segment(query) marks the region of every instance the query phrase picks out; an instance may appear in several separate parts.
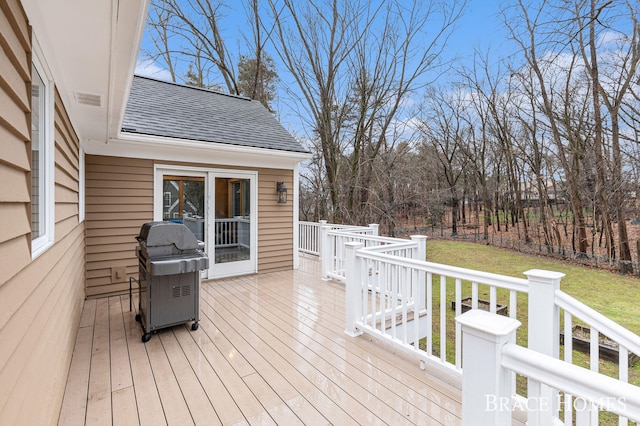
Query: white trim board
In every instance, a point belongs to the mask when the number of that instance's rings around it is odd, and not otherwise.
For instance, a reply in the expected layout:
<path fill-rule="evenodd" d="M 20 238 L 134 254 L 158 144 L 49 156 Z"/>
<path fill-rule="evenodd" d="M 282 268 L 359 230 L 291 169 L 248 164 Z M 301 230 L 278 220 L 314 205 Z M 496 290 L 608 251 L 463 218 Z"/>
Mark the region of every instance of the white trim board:
<path fill-rule="evenodd" d="M 269 168 L 294 170 L 299 163 L 310 158 L 311 154 L 232 145 L 208 142 L 159 137 L 132 135 L 128 134 L 125 138 L 112 139 L 107 142 L 101 141 L 90 141 L 85 144 L 86 154 L 158 160 L 163 161 L 178 161 L 194 163 L 207 163 L 231 166 Z"/>

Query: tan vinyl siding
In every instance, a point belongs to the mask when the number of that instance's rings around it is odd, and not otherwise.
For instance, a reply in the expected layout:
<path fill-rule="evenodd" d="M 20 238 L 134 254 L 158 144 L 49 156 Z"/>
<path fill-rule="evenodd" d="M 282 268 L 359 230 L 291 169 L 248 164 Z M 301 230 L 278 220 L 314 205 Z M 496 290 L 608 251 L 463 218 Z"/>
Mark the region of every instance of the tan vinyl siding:
<path fill-rule="evenodd" d="M 55 97 L 55 240 L 53 245 L 35 260 L 31 260 L 30 181 L 30 57 L 31 30 L 21 6 L 17 0 L 0 3 L 0 144 L 0 186 L 0 305 L 0 424 L 52 424 L 57 422 L 84 297 L 84 226 L 78 222 L 79 154 L 78 140 L 59 96 Z"/>
<path fill-rule="evenodd" d="M 86 181 L 86 197 L 87 297 L 92 297 L 127 292 L 129 287 L 129 276 L 138 277 L 137 259 L 135 255 L 136 240 L 141 224 L 153 219 L 153 161 L 88 155 L 85 159 Z M 114 272 L 119 268 L 125 268 L 126 275 L 116 279 Z"/>
<path fill-rule="evenodd" d="M 128 292 L 129 276 L 138 277 L 137 259 L 135 255 L 136 237 L 143 222 L 153 220 L 153 204 L 154 162 L 149 160 L 87 155 L 85 160 L 86 168 L 86 230 L 87 298 Z M 266 272 L 293 268 L 293 170 L 231 167 L 235 170 L 258 171 L 258 272 Z M 286 205 L 277 204 L 276 181 L 284 181 L 289 191 L 289 201 Z M 221 164 L 180 164 L 184 166 L 217 169 L 229 169 Z M 126 276 L 120 279 L 114 278 L 114 268 L 125 268 Z M 175 165 L 178 163 L 155 162 L 160 165 Z"/>
<path fill-rule="evenodd" d="M 259 212 L 258 235 L 258 272 L 268 272 L 293 268 L 293 172 L 289 170 L 282 170 L 262 169 L 259 173 L 258 194 Z M 283 181 L 288 189 L 288 200 L 286 204 L 277 204 L 276 182 Z"/>

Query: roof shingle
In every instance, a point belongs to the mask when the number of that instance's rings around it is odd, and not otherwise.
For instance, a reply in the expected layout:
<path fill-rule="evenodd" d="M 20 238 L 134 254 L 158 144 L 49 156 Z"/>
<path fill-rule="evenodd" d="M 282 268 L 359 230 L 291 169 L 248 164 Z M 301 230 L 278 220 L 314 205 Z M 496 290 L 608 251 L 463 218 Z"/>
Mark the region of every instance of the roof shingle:
<path fill-rule="evenodd" d="M 209 90 L 171 83 L 140 76 L 134 76 L 122 126 L 122 132 L 208 142 L 303 153 L 308 152 L 273 116 L 260 102 L 237 96 L 229 95 Z"/>

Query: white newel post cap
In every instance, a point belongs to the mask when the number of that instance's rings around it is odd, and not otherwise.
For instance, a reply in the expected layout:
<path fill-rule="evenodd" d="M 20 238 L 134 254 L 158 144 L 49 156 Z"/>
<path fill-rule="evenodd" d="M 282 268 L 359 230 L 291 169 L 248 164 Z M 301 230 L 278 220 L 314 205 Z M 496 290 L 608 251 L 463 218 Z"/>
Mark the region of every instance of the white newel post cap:
<path fill-rule="evenodd" d="M 546 282 L 552 284 L 559 283 L 560 281 L 566 274 L 559 272 L 537 269 L 533 269 L 525 272 L 524 273 L 530 280 L 534 280 L 540 282 Z"/>
<path fill-rule="evenodd" d="M 461 326 L 464 332 L 490 342 L 496 342 L 503 341 L 505 337 L 510 336 L 522 323 L 516 319 L 499 315 L 493 314 L 489 312 L 477 309 L 473 309 L 466 312 L 455 319 Z"/>

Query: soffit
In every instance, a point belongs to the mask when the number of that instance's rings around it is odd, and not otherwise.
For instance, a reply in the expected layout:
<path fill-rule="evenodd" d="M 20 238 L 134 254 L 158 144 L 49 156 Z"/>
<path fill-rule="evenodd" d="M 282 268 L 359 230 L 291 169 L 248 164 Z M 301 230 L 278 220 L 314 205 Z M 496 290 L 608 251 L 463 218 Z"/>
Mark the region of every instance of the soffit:
<path fill-rule="evenodd" d="M 133 74 L 146 16 L 148 0 L 23 0 L 23 5 L 33 29 L 33 35 L 37 40 L 74 127 L 83 144 L 89 141 L 105 141 L 118 134 Z"/>

